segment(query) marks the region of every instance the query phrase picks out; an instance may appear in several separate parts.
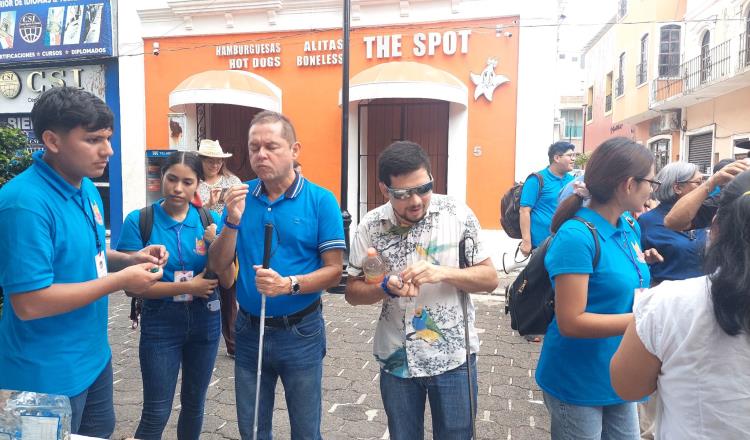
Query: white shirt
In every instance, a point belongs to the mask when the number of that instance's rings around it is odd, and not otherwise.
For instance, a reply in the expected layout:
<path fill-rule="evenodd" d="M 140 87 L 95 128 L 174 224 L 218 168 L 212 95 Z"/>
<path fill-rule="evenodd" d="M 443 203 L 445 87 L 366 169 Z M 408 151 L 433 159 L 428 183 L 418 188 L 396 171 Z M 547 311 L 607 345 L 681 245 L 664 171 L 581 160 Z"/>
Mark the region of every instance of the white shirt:
<path fill-rule="evenodd" d="M 463 318 L 461 302 L 462 294 L 450 283 L 439 283 L 422 285 L 417 298 L 389 298 L 384 300 L 375 335 L 373 351 L 376 359 L 386 372 L 402 378 L 434 376 L 456 368 L 466 362 Z M 362 266 L 368 247 L 374 247 L 384 259 L 390 274 L 397 274 L 418 261 L 428 261 L 432 264 L 459 268 L 459 241 L 465 239 L 465 254 L 469 265 L 475 265 L 489 258 L 478 238 L 480 225 L 470 208 L 445 195 L 433 194 L 425 217 L 412 227 L 400 227 L 391 205 L 387 203 L 367 213 L 359 224 L 351 245 L 348 272 L 352 276 L 363 275 Z M 479 340 L 474 327 L 474 306 L 470 299 L 467 306 L 471 352 L 476 353 L 479 349 Z"/>
<path fill-rule="evenodd" d="M 706 276 L 679 281 L 667 281 L 648 291 L 634 308 L 637 334 L 648 351 L 661 360 L 662 364 L 657 386 L 661 402 L 658 415 L 657 430 L 659 440 L 718 439 L 750 439 L 750 335 L 729 336 L 720 327 L 715 319 L 710 293 L 710 282 Z"/>

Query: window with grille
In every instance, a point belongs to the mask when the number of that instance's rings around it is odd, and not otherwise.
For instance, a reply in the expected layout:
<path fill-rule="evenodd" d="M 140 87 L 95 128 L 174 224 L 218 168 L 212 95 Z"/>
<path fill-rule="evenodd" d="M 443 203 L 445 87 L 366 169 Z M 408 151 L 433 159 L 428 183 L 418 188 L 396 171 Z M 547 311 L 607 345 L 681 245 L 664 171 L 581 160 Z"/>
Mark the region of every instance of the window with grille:
<path fill-rule="evenodd" d="M 616 96 L 620 96 L 624 94 L 624 76 L 625 56 L 624 52 L 620 54 L 619 60 L 618 71 L 618 76 L 615 89 Z"/>
<path fill-rule="evenodd" d="M 647 81 L 648 61 L 648 33 L 641 38 L 640 49 L 640 62 L 636 68 L 636 84 L 641 85 Z"/>
<path fill-rule="evenodd" d="M 579 109 L 563 109 L 561 112 L 561 116 L 565 121 L 564 139 L 578 139 L 582 137 L 583 128 L 582 111 Z"/>
<path fill-rule="evenodd" d="M 677 25 L 666 25 L 661 28 L 660 35 L 659 60 L 659 77 L 675 77 L 679 76 L 680 60 L 680 48 L 681 28 Z"/>

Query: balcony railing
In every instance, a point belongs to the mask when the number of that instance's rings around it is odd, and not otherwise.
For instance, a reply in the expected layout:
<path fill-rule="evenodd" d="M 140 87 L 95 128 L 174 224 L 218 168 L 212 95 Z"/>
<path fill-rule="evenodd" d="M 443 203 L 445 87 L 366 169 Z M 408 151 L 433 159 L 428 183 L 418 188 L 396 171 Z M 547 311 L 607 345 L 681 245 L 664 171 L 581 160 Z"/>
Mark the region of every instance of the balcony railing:
<path fill-rule="evenodd" d="M 609 94 L 605 96 L 605 112 L 610 112 L 612 109 L 612 96 L 613 95 Z"/>
<path fill-rule="evenodd" d="M 623 95 L 624 93 L 624 78 L 621 76 L 616 79 L 615 84 L 615 96 L 619 97 Z"/>
<path fill-rule="evenodd" d="M 680 94 L 694 91 L 730 74 L 731 66 L 731 55 L 730 46 L 731 40 L 727 40 L 704 53 L 680 64 L 679 77 L 674 78 L 659 77 L 654 80 L 652 90 L 652 102 L 659 102 Z"/>
<path fill-rule="evenodd" d="M 730 60 L 731 62 L 730 39 L 706 52 L 686 62 L 682 65 L 681 70 L 685 83 L 685 92 L 690 92 L 708 83 L 712 82 L 729 74 L 731 67 Z"/>
<path fill-rule="evenodd" d="M 739 61 L 738 70 L 741 71 L 750 68 L 750 34 L 743 33 L 740 35 L 739 46 L 740 46 L 739 53 Z"/>
<path fill-rule="evenodd" d="M 636 85 L 639 86 L 647 81 L 647 66 L 646 62 L 641 64 L 636 65 Z"/>

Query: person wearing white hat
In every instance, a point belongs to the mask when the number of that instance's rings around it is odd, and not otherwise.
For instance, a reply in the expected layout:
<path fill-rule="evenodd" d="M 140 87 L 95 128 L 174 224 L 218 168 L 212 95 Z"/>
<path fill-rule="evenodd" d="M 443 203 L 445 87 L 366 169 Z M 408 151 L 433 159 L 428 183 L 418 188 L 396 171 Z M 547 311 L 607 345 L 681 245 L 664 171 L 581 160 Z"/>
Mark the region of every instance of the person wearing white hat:
<path fill-rule="evenodd" d="M 221 216 L 225 206 L 222 195 L 232 186 L 242 184 L 241 180 L 226 168 L 225 159 L 233 155 L 223 151 L 218 140 L 202 139 L 199 146 L 198 153 L 201 159 L 204 177 L 199 186 L 198 193 L 203 205 L 209 209 L 216 212 Z M 220 284 L 222 332 L 226 346 L 228 356 L 233 357 L 235 352 L 234 333 L 234 325 L 237 313 L 236 295 L 234 283 L 234 273 L 229 274 L 220 274 Z"/>

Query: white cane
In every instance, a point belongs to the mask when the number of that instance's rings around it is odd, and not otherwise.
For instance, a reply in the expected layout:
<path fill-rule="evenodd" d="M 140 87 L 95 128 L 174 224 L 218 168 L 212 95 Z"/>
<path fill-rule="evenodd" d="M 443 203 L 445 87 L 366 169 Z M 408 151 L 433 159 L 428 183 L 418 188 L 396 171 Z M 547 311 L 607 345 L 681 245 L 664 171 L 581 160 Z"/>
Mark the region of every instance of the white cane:
<path fill-rule="evenodd" d="M 264 334 L 266 307 L 266 296 L 261 293 L 261 304 L 259 328 L 258 358 L 256 370 L 257 370 L 256 381 L 255 403 L 254 410 L 253 436 L 253 440 L 257 440 L 259 409 L 259 397 L 261 384 L 263 351 Z M 270 265 L 270 258 L 273 228 L 273 224 L 267 223 L 264 227 L 264 243 L 263 268 L 268 269 Z"/>

